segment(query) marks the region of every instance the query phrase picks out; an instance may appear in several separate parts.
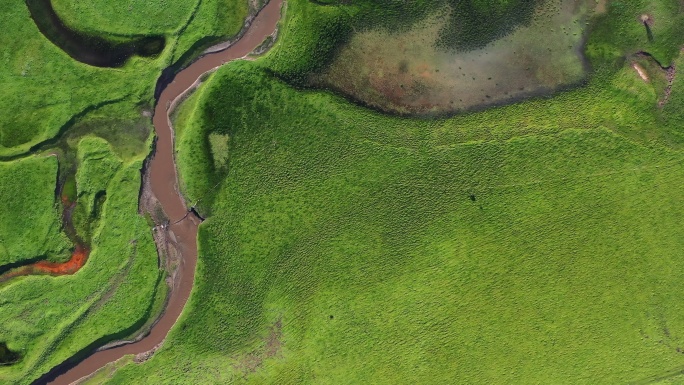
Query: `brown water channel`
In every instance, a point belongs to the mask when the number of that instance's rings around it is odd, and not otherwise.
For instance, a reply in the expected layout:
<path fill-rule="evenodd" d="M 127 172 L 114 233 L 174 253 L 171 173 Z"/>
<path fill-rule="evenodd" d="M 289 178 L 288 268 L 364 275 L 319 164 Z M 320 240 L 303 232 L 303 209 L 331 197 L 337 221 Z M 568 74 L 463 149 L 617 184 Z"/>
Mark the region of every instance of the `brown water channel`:
<path fill-rule="evenodd" d="M 191 293 L 197 259 L 197 234 L 200 221 L 194 214 L 188 215 L 188 209 L 179 191 L 176 167 L 173 154 L 174 148 L 174 133 L 169 117 L 171 111 L 186 92 L 199 84 L 200 77 L 227 62 L 244 57 L 257 47 L 270 35 L 274 32 L 280 17 L 280 10 L 283 0 L 271 0 L 255 18 L 245 33 L 239 40 L 222 51 L 206 54 L 189 66 L 178 73 L 161 93 L 156 106 L 153 121 L 157 137 L 156 148 L 148 168 L 149 181 L 143 181 L 143 186 L 148 186 L 160 204 L 171 225 L 165 226 L 168 236 L 181 256 L 175 283 L 163 314 L 145 337 L 135 342 L 95 352 L 76 364 L 68 361 L 54 369 L 39 379 L 35 383 L 69 384 L 91 374 L 110 362 L 116 361 L 126 355 L 139 354 L 153 350 L 165 339 L 169 331 L 177 321 Z M 157 244 L 158 249 L 166 246 Z"/>

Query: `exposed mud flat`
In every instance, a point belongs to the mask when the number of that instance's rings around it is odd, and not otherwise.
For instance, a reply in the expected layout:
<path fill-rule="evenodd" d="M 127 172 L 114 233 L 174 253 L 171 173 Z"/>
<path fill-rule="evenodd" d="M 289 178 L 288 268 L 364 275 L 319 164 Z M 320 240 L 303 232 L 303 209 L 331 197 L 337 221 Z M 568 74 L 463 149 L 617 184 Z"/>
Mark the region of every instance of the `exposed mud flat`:
<path fill-rule="evenodd" d="M 605 3 L 593 0 L 545 0 L 536 10 L 529 25 L 520 26 L 508 35 L 481 48 L 463 52 L 439 48 L 437 42 L 441 31 L 447 24 L 448 9 L 438 10 L 405 33 L 393 34 L 379 29 L 356 33 L 328 69 L 313 79 L 318 86 L 331 87 L 369 106 L 390 112 L 405 114 L 442 114 L 513 102 L 531 96 L 544 95 L 582 82 L 588 69 L 583 56 L 583 47 L 586 22 L 591 15 L 605 11 Z"/>

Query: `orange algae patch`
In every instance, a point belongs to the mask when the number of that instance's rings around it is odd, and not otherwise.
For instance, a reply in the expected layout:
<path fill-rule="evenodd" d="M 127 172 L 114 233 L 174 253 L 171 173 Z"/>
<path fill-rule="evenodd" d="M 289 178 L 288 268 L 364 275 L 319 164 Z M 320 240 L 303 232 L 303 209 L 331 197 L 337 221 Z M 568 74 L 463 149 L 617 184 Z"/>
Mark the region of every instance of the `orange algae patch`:
<path fill-rule="evenodd" d="M 89 255 L 89 250 L 82 246 L 78 245 L 74 251 L 69 261 L 62 263 L 56 263 L 43 261 L 35 263 L 32 267 L 33 272 L 37 274 L 63 275 L 72 274 L 78 271 L 85 263 Z"/>

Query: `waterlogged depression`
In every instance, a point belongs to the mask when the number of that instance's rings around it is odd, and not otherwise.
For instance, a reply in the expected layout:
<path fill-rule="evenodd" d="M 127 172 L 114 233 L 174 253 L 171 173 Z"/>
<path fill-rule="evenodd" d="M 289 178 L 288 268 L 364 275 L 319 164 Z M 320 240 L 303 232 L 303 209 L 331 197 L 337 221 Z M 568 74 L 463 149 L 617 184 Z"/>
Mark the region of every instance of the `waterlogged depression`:
<path fill-rule="evenodd" d="M 449 8 L 440 9 L 418 22 L 409 30 L 399 33 L 378 29 L 355 33 L 328 69 L 314 79 L 317 84 L 333 88 L 356 99 L 369 106 L 391 112 L 414 114 L 448 113 L 513 102 L 531 96 L 547 94 L 582 82 L 587 70 L 582 51 L 587 19 L 593 14 L 604 11 L 602 4 L 592 0 L 544 0 L 535 10 L 529 24 L 519 26 L 508 35 L 492 42 L 481 48 L 466 51 L 439 47 L 440 33 L 448 26 Z"/>

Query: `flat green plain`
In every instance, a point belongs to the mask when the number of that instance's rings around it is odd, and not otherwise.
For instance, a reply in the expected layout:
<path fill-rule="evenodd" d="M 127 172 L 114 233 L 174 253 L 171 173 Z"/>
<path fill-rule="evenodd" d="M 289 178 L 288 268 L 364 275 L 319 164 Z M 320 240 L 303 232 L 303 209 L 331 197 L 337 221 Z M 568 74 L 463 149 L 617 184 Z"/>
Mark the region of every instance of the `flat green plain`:
<path fill-rule="evenodd" d="M 221 68 L 182 108 L 177 116 L 179 169 L 187 199 L 209 216 L 199 230 L 200 257 L 193 294 L 180 321 L 158 353 L 143 364 L 121 366 L 106 383 L 127 384 L 143 379 L 154 384 L 199 383 L 273 384 L 520 383 L 605 384 L 662 381 L 672 383 L 684 366 L 684 328 L 681 280 L 684 276 L 682 214 L 683 150 L 681 80 L 675 80 L 668 104 L 659 109 L 660 83 L 644 82 L 625 57 L 643 49 L 665 63 L 682 64 L 677 52 L 684 40 L 664 13 L 674 2 L 615 2 L 592 24 L 586 52 L 594 69 L 587 85 L 554 96 L 444 119 L 399 118 L 370 111 L 328 92 L 291 87 L 317 68 L 313 61 L 329 57 L 316 32 L 345 21 L 338 8 L 293 0 L 288 3 L 287 19 L 275 49 L 260 61 L 231 63 Z M 672 33 L 673 47 L 658 39 L 649 44 L 639 17 L 644 11 L 657 15 L 653 35 Z"/>

